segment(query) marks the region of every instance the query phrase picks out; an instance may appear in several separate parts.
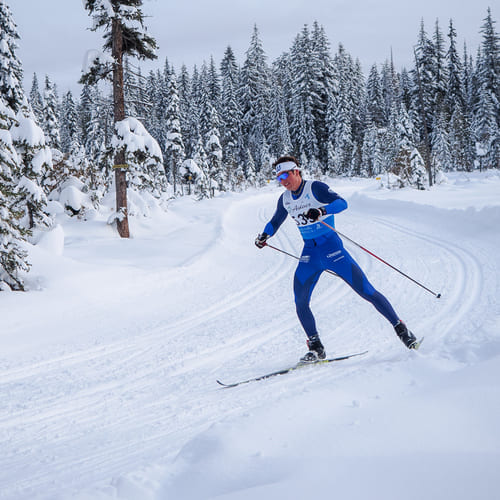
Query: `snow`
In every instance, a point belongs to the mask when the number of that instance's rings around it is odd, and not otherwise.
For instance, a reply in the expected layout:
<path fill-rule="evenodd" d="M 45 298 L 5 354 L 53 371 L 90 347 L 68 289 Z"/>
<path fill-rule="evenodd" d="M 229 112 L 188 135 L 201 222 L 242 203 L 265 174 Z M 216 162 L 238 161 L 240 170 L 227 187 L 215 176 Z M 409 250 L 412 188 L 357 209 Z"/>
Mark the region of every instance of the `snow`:
<path fill-rule="evenodd" d="M 130 117 L 115 123 L 115 127 L 117 135 L 113 136 L 112 143 L 113 147 L 118 148 L 125 147 L 129 152 L 133 153 L 139 151 L 145 151 L 162 161 L 162 152 L 157 142 L 147 131 L 140 121 Z"/>
<path fill-rule="evenodd" d="M 17 121 L 10 130 L 12 139 L 21 143 L 25 143 L 32 147 L 45 146 L 45 137 L 41 128 L 30 118 L 26 118 L 19 112 L 16 118 Z"/>
<path fill-rule="evenodd" d="M 85 53 L 82 65 L 82 73 L 86 73 L 90 72 L 93 66 L 97 66 L 102 65 L 112 67 L 115 61 L 112 56 L 105 52 L 101 51 L 97 49 L 88 49 Z"/>
<path fill-rule="evenodd" d="M 56 500 L 197 500 L 302 499 L 317 495 L 347 499 L 385 499 L 491 500 L 498 498 L 497 479 L 500 462 L 500 304 L 500 174 L 496 172 L 446 174 L 448 180 L 425 191 L 382 189 L 377 179 L 328 179 L 329 185 L 349 201 L 349 209 L 336 217 L 337 229 L 443 296 L 437 299 L 354 246 L 346 243 L 375 286 L 385 293 L 414 333 L 426 337 L 419 352 L 406 351 L 384 319 L 336 278 L 324 274 L 314 292 L 312 305 L 328 354 L 339 355 L 369 349 L 367 355 L 328 365 L 303 368 L 287 375 L 230 389 L 218 388 L 215 379 L 232 382 L 290 366 L 305 352 L 305 339 L 294 313 L 292 282 L 296 261 L 267 247 L 259 251 L 252 242 L 273 213 L 281 188 L 272 183 L 264 188 L 197 202 L 188 196 L 172 200 L 166 213 L 152 207 L 150 217 L 130 217 L 132 237 L 123 241 L 106 222 L 113 209 L 111 202 L 87 221 L 59 212 L 55 228 L 42 234 L 36 246 L 28 246 L 32 268 L 25 281 L 30 292 L 1 294 L 0 377 L 2 400 L 0 407 L 0 496 L 1 500 L 47 499 Z M 288 219 L 271 243 L 297 256 L 302 246 L 294 223 Z"/>

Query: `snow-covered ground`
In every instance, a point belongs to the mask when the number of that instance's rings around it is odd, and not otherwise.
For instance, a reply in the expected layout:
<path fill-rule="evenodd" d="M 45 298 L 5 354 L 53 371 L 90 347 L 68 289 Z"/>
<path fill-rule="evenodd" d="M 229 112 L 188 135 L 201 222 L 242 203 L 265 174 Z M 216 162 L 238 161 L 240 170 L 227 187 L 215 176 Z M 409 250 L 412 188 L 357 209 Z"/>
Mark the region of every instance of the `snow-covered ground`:
<path fill-rule="evenodd" d="M 252 241 L 273 213 L 281 188 L 276 185 L 196 203 L 187 197 L 172 202 L 167 213 L 157 211 L 149 218 L 131 218 L 132 239 L 122 240 L 106 222 L 107 212 L 85 222 L 59 215 L 59 225 L 30 250 L 33 267 L 27 279 L 30 292 L 0 294 L 0 499 L 106 500 L 303 499 L 318 495 L 341 499 L 490 500 L 499 499 L 497 478 L 500 467 L 500 172 L 483 173 L 449 175 L 448 182 L 428 191 L 379 189 L 377 180 L 330 179 L 329 184 L 349 201 L 349 209 L 336 217 L 336 228 L 443 296 L 437 299 L 353 245 L 346 243 L 375 286 L 385 293 L 413 331 L 426 339 L 418 353 L 405 350 L 386 321 L 336 277 L 323 275 L 311 302 L 329 356 L 369 349 L 367 355 L 328 365 L 307 367 L 287 375 L 230 389 L 220 388 L 215 381 L 233 382 L 292 365 L 305 351 L 305 339 L 295 315 L 291 283 L 296 261 L 271 249 L 257 250 Z M 292 221 L 288 220 L 271 242 L 289 252 L 300 254 L 301 241 Z"/>

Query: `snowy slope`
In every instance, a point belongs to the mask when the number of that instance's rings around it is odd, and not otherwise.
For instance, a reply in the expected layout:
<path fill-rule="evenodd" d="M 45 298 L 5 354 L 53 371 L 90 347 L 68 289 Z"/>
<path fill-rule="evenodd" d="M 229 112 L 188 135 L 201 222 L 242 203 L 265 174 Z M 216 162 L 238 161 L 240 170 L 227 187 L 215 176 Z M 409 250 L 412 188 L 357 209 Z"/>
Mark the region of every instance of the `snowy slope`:
<path fill-rule="evenodd" d="M 292 365 L 304 353 L 305 339 L 293 311 L 292 279 L 296 261 L 270 249 L 256 250 L 252 241 L 272 214 L 281 188 L 276 186 L 199 202 L 184 198 L 173 201 L 167 213 L 155 212 L 150 219 L 131 219 L 132 239 L 122 241 L 106 223 L 106 212 L 86 222 L 60 217 L 60 225 L 30 250 L 33 268 L 28 278 L 30 293 L 4 293 L 0 298 L 0 499 L 100 499 L 303 499 L 315 492 L 344 499 L 497 499 L 496 476 L 500 466 L 500 364 L 500 175 L 496 172 L 450 175 L 448 182 L 425 192 L 380 190 L 376 180 L 330 179 L 330 184 L 349 201 L 349 209 L 336 217 L 338 229 L 443 296 L 439 300 L 352 245 L 346 243 L 375 286 L 388 296 L 397 311 L 418 336 L 426 335 L 420 352 L 407 352 L 384 319 L 338 279 L 324 274 L 311 302 L 328 355 L 370 350 L 366 356 L 330 365 L 305 368 L 287 375 L 227 390 L 217 387 L 216 379 L 233 382 Z M 287 221 L 271 242 L 277 246 L 298 255 L 302 244 L 292 221 Z"/>

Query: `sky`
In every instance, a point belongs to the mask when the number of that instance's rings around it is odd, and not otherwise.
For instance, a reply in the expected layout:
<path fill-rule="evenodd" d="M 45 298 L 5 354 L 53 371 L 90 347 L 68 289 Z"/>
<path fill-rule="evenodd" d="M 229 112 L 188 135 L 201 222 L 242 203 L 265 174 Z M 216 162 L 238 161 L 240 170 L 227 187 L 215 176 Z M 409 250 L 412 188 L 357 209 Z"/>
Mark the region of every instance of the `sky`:
<path fill-rule="evenodd" d="M 474 55 L 481 41 L 480 29 L 491 5 L 493 20 L 500 20 L 500 8 L 495 8 L 491 0 L 477 0 L 473 2 L 462 0 L 424 0 L 407 2 L 403 0 L 207 0 L 176 1 L 170 0 L 144 0 L 143 8 L 149 33 L 155 38 L 159 46 L 157 61 L 140 63 L 144 73 L 163 67 L 166 58 L 178 70 L 184 63 L 190 72 L 195 64 L 199 66 L 212 57 L 219 64 L 228 45 L 232 47 L 239 64 L 243 63 L 253 30 L 256 24 L 269 63 L 289 49 L 295 37 L 305 25 L 318 21 L 324 28 L 334 53 L 340 42 L 355 59 L 359 59 L 366 75 L 374 63 L 383 63 L 392 53 L 396 67 L 411 67 L 413 63 L 413 52 L 422 19 L 428 35 L 432 34 L 437 18 L 443 35 L 447 34 L 450 17 L 457 32 L 460 51 L 465 40 L 470 53 Z M 91 21 L 80 0 L 5 0 L 10 7 L 21 38 L 17 54 L 23 63 L 25 88 L 30 90 L 33 73 L 37 73 L 39 82 L 43 82 L 46 74 L 56 83 L 60 92 L 72 91 L 79 93 L 81 87 L 77 84 L 87 50 L 102 48 L 102 32 L 90 32 Z"/>

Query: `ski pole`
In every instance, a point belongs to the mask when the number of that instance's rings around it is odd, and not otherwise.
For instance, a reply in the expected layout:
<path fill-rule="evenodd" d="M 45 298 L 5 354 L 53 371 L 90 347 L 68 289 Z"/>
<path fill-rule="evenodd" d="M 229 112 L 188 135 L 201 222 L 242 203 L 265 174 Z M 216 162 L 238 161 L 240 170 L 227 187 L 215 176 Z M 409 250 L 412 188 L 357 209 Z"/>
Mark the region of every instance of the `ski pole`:
<path fill-rule="evenodd" d="M 411 281 L 424 289 L 433 295 L 437 298 L 441 298 L 441 293 L 436 293 L 431 290 L 416 280 L 406 274 L 394 266 L 384 260 L 372 252 L 350 238 L 343 234 L 327 223 L 323 221 L 318 221 L 339 235 L 352 243 L 391 268 L 399 273 Z"/>
<path fill-rule="evenodd" d="M 295 259 L 300 261 L 300 258 L 294 255 L 283 250 L 273 246 L 266 242 L 265 245 L 277 251 L 287 255 Z M 335 276 L 339 276 L 334 272 L 332 271 L 327 269 L 326 272 Z"/>

